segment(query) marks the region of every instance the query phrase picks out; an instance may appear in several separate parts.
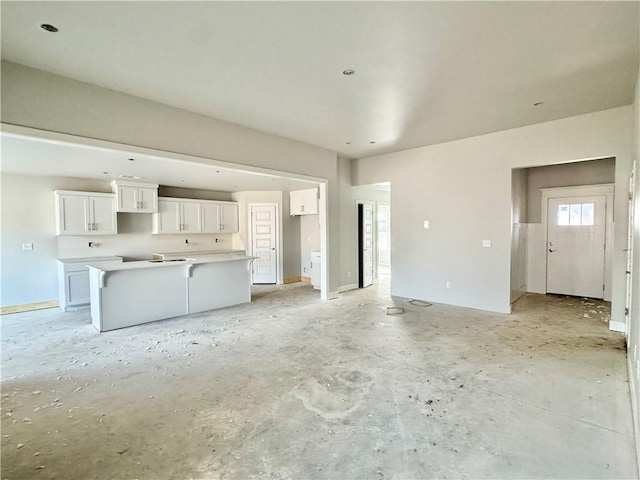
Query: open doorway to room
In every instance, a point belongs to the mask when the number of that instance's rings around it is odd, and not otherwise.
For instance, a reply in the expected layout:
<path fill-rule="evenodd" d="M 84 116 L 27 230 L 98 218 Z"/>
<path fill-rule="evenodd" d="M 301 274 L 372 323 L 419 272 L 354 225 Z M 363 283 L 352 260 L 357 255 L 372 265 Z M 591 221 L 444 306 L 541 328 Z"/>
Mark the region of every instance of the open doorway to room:
<path fill-rule="evenodd" d="M 390 190 L 391 186 L 389 182 L 377 183 L 379 184 L 353 187 L 353 194 L 355 199 L 357 230 L 357 270 L 358 274 L 357 283 L 358 288 L 364 288 L 376 283 L 381 279 L 389 279 L 391 270 L 391 215 Z"/>
<path fill-rule="evenodd" d="M 514 302 L 526 293 L 555 294 L 578 297 L 585 297 L 610 301 L 612 285 L 613 209 L 613 199 L 615 176 L 615 158 L 600 159 L 512 170 L 512 234 L 511 257 L 511 301 Z"/>

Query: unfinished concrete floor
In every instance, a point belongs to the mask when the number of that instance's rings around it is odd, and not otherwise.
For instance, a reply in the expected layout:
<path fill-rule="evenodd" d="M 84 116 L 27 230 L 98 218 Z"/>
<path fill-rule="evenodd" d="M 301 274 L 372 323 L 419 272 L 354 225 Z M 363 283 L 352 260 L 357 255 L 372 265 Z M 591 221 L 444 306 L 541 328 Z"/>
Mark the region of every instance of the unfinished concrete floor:
<path fill-rule="evenodd" d="M 336 300 L 324 302 L 305 284 L 258 288 L 252 304 L 100 334 L 89 323 L 89 311 L 67 313 L 51 310 L 5 316 L 2 321 L 2 479 L 85 479 L 294 478 L 372 479 L 409 478 L 637 478 L 623 337 L 607 332 L 607 304 L 533 294 L 519 300 L 512 316 L 444 306 L 419 307 L 397 300 L 407 311 L 402 315 L 386 316 L 384 307 L 391 304 L 386 285 L 342 294 Z"/>

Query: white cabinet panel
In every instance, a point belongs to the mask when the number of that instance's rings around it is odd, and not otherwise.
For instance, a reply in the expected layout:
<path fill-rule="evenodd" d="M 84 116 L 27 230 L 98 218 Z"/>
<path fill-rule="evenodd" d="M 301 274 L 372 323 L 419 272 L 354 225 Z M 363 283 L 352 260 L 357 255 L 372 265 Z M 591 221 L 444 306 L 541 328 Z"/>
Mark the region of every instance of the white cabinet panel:
<path fill-rule="evenodd" d="M 220 209 L 218 204 L 214 203 L 202 203 L 202 233 L 220 233 Z"/>
<path fill-rule="evenodd" d="M 61 191 L 56 191 L 56 235 L 112 235 L 117 234 L 116 199 L 114 195 L 85 192 Z"/>
<path fill-rule="evenodd" d="M 158 212 L 153 215 L 153 219 L 152 233 L 157 234 L 176 234 L 180 233 L 181 216 L 180 202 L 176 200 L 164 199 L 159 199 L 158 204 Z"/>
<path fill-rule="evenodd" d="M 65 279 L 66 283 L 66 304 L 69 306 L 75 306 L 89 303 L 90 299 L 89 280 L 89 273 L 87 268 L 84 271 L 68 272 Z"/>
<path fill-rule="evenodd" d="M 308 189 L 289 192 L 290 198 L 290 215 L 303 215 L 318 214 L 318 190 L 315 188 L 311 189 Z"/>
<path fill-rule="evenodd" d="M 201 233 L 201 203 L 181 202 L 181 233 Z"/>
<path fill-rule="evenodd" d="M 238 205 L 234 204 L 220 204 L 220 213 L 221 211 L 220 219 L 220 233 L 236 233 L 239 231 L 238 214 Z"/>
<path fill-rule="evenodd" d="M 130 182 L 113 181 L 111 184 L 113 191 L 117 197 L 117 212 L 142 213 L 154 213 L 158 211 L 158 185 Z"/>

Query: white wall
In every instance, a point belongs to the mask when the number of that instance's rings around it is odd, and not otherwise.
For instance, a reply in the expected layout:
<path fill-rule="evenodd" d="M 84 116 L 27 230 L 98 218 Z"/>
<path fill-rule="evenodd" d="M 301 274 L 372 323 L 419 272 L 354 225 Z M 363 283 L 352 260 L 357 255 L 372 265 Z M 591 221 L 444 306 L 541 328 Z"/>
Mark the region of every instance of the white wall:
<path fill-rule="evenodd" d="M 339 273 L 339 221 L 336 153 L 307 144 L 121 93 L 9 62 L 2 62 L 1 91 L 1 119 L 3 123 L 51 131 L 188 155 L 319 178 L 328 180 L 327 225 L 323 225 L 328 237 L 327 249 L 330 255 L 328 292 L 337 292 Z"/>
<path fill-rule="evenodd" d="M 391 294 L 395 295 L 506 313 L 510 312 L 511 211 L 511 169 L 592 158 L 616 157 L 616 189 L 624 191 L 631 162 L 632 110 L 628 106 L 604 111 L 386 155 L 356 160 L 354 180 L 357 186 L 391 180 L 392 256 Z M 616 222 L 613 267 L 613 319 L 619 321 L 624 317 L 624 242 L 627 228 L 624 222 Z M 616 196 L 615 218 L 625 218 L 628 208 L 623 196 Z M 482 248 L 482 240 L 491 240 L 491 248 Z M 423 220 L 430 220 L 431 229 L 423 229 Z M 445 281 L 451 281 L 451 289 L 445 287 Z"/>
<path fill-rule="evenodd" d="M 528 170 L 524 169 L 514 169 L 512 172 L 512 222 L 511 245 L 511 278 L 510 282 L 511 300 L 512 302 L 525 293 L 527 286 L 527 249 L 528 245 L 527 228 L 527 194 Z"/>
<path fill-rule="evenodd" d="M 111 193 L 110 182 L 93 181 L 61 177 L 3 174 L 1 180 L 1 211 L 2 217 L 1 248 L 2 269 L 1 274 L 2 289 L 0 302 L 2 306 L 7 306 L 44 301 L 57 300 L 56 258 L 90 257 L 97 256 L 121 256 L 129 258 L 146 259 L 156 252 L 217 250 L 232 248 L 233 234 L 151 235 L 152 214 L 118 213 L 118 235 L 104 236 L 55 236 L 55 210 L 54 189 Z M 23 242 L 34 243 L 33 251 L 22 251 L 21 246 Z M 92 248 L 87 247 L 89 240 L 98 246 Z"/>
<path fill-rule="evenodd" d="M 610 158 L 589 161 L 539 167 L 528 169 L 527 187 L 528 191 L 527 218 L 527 223 L 539 223 L 541 219 L 541 198 L 540 189 L 545 188 L 590 185 L 614 183 L 615 179 L 615 158 Z"/>

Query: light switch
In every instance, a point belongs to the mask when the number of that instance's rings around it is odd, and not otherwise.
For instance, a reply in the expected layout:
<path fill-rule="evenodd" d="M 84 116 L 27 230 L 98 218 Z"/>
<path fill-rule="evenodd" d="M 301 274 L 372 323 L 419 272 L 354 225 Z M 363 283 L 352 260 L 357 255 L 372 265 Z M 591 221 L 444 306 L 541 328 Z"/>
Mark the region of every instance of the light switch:
<path fill-rule="evenodd" d="M 27 251 L 33 250 L 33 243 L 22 243 L 22 250 Z"/>
<path fill-rule="evenodd" d="M 424 220 L 423 226 L 424 224 L 424 229 L 428 229 L 429 227 L 429 222 L 428 220 Z"/>
<path fill-rule="evenodd" d="M 489 240 L 483 240 L 482 245 L 482 246 L 486 248 L 486 247 L 490 247 L 491 245 L 491 241 Z"/>

